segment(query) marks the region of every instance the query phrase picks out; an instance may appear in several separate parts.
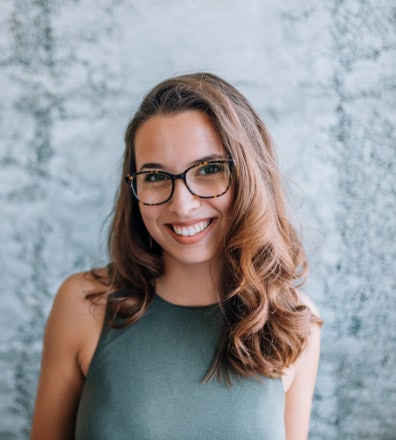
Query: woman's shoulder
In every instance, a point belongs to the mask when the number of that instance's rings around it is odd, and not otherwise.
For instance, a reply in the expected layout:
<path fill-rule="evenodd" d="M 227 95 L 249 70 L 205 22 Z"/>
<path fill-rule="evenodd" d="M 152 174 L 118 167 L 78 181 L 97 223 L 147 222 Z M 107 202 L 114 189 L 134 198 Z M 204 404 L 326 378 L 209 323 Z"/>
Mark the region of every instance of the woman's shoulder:
<path fill-rule="evenodd" d="M 306 346 L 296 363 L 297 365 L 305 357 L 307 357 L 307 353 L 315 352 L 314 356 L 319 355 L 320 341 L 320 330 L 322 326 L 323 322 L 321 318 L 319 310 L 317 306 L 310 296 L 300 290 L 298 293 L 300 297 L 301 302 L 310 310 L 311 314 L 310 334 L 306 344 Z"/>
<path fill-rule="evenodd" d="M 59 307 L 63 312 L 78 313 L 82 313 L 85 317 L 85 312 L 89 312 L 95 309 L 103 309 L 106 304 L 106 297 L 105 293 L 107 289 L 105 285 L 99 281 L 106 276 L 106 268 L 95 269 L 95 272 L 90 271 L 75 273 L 69 276 L 62 282 L 54 299 L 53 309 Z M 93 297 L 97 298 L 93 302 Z M 96 293 L 98 296 L 94 297 Z"/>
<path fill-rule="evenodd" d="M 314 368 L 318 361 L 320 346 L 320 329 L 322 322 L 318 308 L 312 298 L 302 291 L 298 291 L 299 301 L 309 309 L 313 317 L 310 327 L 310 334 L 304 350 L 300 355 L 296 362 L 286 369 L 283 376 L 283 383 L 285 391 L 289 390 L 295 380 L 296 374 L 299 369 L 304 369 L 308 370 L 304 364 L 313 364 Z"/>
<path fill-rule="evenodd" d="M 62 283 L 55 297 L 47 323 L 47 338 L 57 340 L 62 340 L 68 347 L 70 351 L 75 353 L 78 359 L 82 372 L 86 373 L 101 332 L 106 312 L 107 295 L 106 294 L 106 286 L 100 282 L 101 277 L 106 277 L 106 268 L 101 268 L 94 271 L 76 273 L 69 276 Z M 103 295 L 94 296 L 101 293 L 103 291 Z"/>

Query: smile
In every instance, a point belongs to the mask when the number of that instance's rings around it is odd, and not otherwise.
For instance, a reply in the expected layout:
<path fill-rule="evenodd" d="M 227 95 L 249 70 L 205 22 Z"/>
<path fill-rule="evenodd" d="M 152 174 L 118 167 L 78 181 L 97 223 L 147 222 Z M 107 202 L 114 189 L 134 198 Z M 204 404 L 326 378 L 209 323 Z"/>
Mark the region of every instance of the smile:
<path fill-rule="evenodd" d="M 181 236 L 186 237 L 190 237 L 195 235 L 203 231 L 210 225 L 211 221 L 207 220 L 206 221 L 202 221 L 190 226 L 184 226 L 170 225 L 174 233 Z"/>

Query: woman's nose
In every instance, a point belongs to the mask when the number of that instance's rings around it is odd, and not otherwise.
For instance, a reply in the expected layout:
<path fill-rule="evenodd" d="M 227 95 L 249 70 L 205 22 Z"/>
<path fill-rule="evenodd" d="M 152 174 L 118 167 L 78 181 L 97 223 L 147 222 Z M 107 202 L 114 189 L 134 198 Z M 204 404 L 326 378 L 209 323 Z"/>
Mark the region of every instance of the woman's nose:
<path fill-rule="evenodd" d="M 169 202 L 169 209 L 176 214 L 181 217 L 185 217 L 193 210 L 200 206 L 200 201 L 199 197 L 192 194 L 187 187 L 185 183 L 182 179 L 177 179 L 174 183 L 174 191 L 172 197 Z"/>

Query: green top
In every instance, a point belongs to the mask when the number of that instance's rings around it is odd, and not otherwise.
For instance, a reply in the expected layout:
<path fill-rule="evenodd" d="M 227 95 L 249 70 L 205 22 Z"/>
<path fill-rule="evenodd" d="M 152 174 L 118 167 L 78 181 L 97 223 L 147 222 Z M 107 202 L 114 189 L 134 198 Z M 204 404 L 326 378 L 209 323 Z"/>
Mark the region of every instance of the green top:
<path fill-rule="evenodd" d="M 122 329 L 104 328 L 90 367 L 79 405 L 76 427 L 76 440 L 272 440 L 284 440 L 284 394 L 281 380 L 262 377 L 260 381 L 233 376 L 231 388 L 217 380 L 201 383 L 211 362 L 221 328 L 221 315 L 218 305 L 202 307 L 189 307 L 174 305 L 156 296 L 147 313 L 133 325 Z"/>

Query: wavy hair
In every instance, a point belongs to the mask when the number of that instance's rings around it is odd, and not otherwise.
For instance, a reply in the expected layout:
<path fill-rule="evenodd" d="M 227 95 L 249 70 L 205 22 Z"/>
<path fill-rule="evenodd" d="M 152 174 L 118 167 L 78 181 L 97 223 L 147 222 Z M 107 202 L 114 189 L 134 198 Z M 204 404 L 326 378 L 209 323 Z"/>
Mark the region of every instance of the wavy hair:
<path fill-rule="evenodd" d="M 302 245 L 294 228 L 287 218 L 280 174 L 270 136 L 263 122 L 245 97 L 231 85 L 217 76 L 207 73 L 195 73 L 176 77 L 166 80 L 155 87 L 147 94 L 126 130 L 124 163 L 108 241 L 110 263 L 107 277 L 100 276 L 96 270 L 92 271 L 96 278 L 120 293 L 108 296 L 108 308 L 114 327 L 133 324 L 145 313 L 154 297 L 155 281 L 164 270 L 159 245 L 150 246 L 150 238 L 142 220 L 138 204 L 122 177 L 135 169 L 134 143 L 137 130 L 150 118 L 156 115 L 167 115 L 189 110 L 197 110 L 206 113 L 213 123 L 226 152 L 235 162 L 233 181 L 235 198 L 230 229 L 227 234 L 223 248 L 225 264 L 222 275 L 221 304 L 224 325 L 212 363 L 209 367 L 205 379 L 225 377 L 228 382 L 231 372 L 248 377 L 266 376 L 274 378 L 279 377 L 297 358 L 304 348 L 310 333 L 311 321 L 320 322 L 302 302 L 297 289 L 304 279 L 307 271 L 307 262 Z"/>

